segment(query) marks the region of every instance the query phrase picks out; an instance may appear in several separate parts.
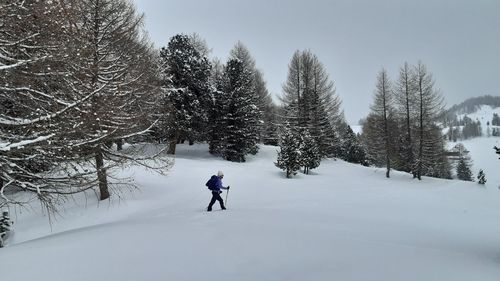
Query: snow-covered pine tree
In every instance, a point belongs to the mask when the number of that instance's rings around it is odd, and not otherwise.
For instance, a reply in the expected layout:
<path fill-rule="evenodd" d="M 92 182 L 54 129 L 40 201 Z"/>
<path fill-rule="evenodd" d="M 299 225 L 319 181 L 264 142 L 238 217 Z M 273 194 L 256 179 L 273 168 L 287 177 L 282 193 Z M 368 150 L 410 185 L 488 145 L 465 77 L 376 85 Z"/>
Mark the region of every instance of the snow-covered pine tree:
<path fill-rule="evenodd" d="M 320 166 L 321 159 L 321 155 L 318 146 L 315 141 L 307 130 L 303 129 L 299 134 L 300 142 L 299 148 L 300 154 L 300 164 L 304 170 L 304 174 L 309 174 L 309 170 L 314 169 Z"/>
<path fill-rule="evenodd" d="M 300 159 L 301 159 L 300 144 L 300 139 L 298 135 L 294 132 L 292 127 L 286 121 L 280 130 L 279 143 L 280 148 L 277 155 L 277 160 L 275 163 L 276 166 L 286 172 L 286 177 L 290 178 L 297 173 L 301 166 Z"/>
<path fill-rule="evenodd" d="M 248 127 L 255 127 L 255 129 L 251 129 L 251 131 L 256 133 L 256 136 L 251 136 L 251 139 L 257 138 L 259 143 L 263 141 L 263 135 L 264 125 L 266 121 L 263 119 L 265 110 L 269 107 L 272 102 L 272 100 L 269 94 L 261 71 L 257 69 L 255 61 L 246 46 L 240 41 L 238 41 L 230 52 L 230 59 L 236 59 L 241 61 L 244 70 L 250 74 L 251 87 L 250 89 L 249 98 L 252 98 L 252 102 L 258 109 L 254 112 L 257 114 L 255 119 L 249 120 L 251 122 Z M 256 146 L 250 147 L 249 154 L 256 154 L 258 151 L 258 147 Z"/>
<path fill-rule="evenodd" d="M 478 182 L 480 184 L 485 184 L 487 181 L 485 177 L 485 174 L 483 170 L 481 168 L 477 176 Z"/>
<path fill-rule="evenodd" d="M 457 168 L 457 178 L 464 181 L 473 181 L 472 174 L 472 173 L 470 169 L 470 165 L 466 159 L 465 158 L 461 158 L 458 163 Z"/>
<path fill-rule="evenodd" d="M 323 157 L 331 157 L 336 148 L 335 146 L 338 141 L 335 134 L 336 126 L 341 121 L 340 106 L 340 99 L 336 96 L 334 86 L 324 68 L 315 55 L 308 51 L 296 51 L 293 56 L 289 65 L 288 76 L 283 88 L 283 95 L 281 99 L 285 109 L 283 118 L 293 127 L 298 128 L 307 128 L 320 147 L 320 152 Z"/>
<path fill-rule="evenodd" d="M 366 151 L 364 147 L 358 139 L 358 138 L 349 125 L 345 124 L 340 128 L 342 128 L 342 132 L 341 153 L 339 157 L 347 162 L 361 164 L 368 167 L 369 163 Z"/>
<path fill-rule="evenodd" d="M 225 68 L 222 93 L 219 97 L 219 101 L 222 105 L 222 118 L 221 123 L 224 128 L 222 156 L 227 160 L 237 162 L 244 162 L 247 154 L 252 153 L 257 149 L 258 133 L 259 128 L 255 125 L 258 121 L 260 115 L 253 96 L 251 75 L 240 60 L 236 59 L 230 59 L 227 63 Z"/>
<path fill-rule="evenodd" d="M 168 138 L 170 141 L 169 154 L 175 154 L 175 146 L 179 141 L 187 139 L 191 142 L 206 139 L 209 117 L 209 110 L 213 103 L 210 87 L 210 72 L 211 66 L 208 58 L 199 52 L 192 40 L 188 35 L 179 34 L 172 37 L 169 42 L 167 47 L 161 48 L 161 57 L 164 63 L 166 79 L 165 84 L 169 87 L 174 87 L 168 93 L 166 102 L 172 109 L 171 123 L 169 128 Z"/>
<path fill-rule="evenodd" d="M 212 98 L 211 107 L 209 110 L 209 126 L 208 124 L 209 131 L 207 135 L 210 153 L 216 155 L 222 155 L 224 135 L 226 135 L 225 128 L 222 120 L 224 115 L 223 109 L 223 102 L 227 98 L 223 92 L 224 82 L 223 83 L 224 75 L 224 69 L 225 67 L 218 58 L 212 59 L 212 66 L 210 79 Z"/>

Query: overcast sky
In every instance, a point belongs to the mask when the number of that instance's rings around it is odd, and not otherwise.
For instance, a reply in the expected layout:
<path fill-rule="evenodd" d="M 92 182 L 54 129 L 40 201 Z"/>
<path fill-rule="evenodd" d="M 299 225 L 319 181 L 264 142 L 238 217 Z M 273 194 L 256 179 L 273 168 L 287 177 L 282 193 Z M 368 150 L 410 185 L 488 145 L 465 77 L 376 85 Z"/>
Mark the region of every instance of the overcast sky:
<path fill-rule="evenodd" d="M 372 98 L 377 72 L 383 67 L 387 69 L 392 79 L 396 80 L 399 67 L 407 60 L 411 65 L 421 60 L 434 75 L 436 86 L 444 97 L 448 106 L 461 102 L 467 98 L 486 94 L 500 96 L 500 0 L 414 0 L 410 1 L 378 0 L 353 1 L 347 0 L 291 0 L 287 1 L 269 0 L 249 0 L 245 1 L 229 0 L 135 0 L 139 12 L 146 13 L 146 29 L 157 47 L 165 46 L 173 35 L 181 33 L 189 34 L 195 32 L 205 39 L 212 51 L 211 55 L 218 57 L 225 61 L 231 48 L 239 39 L 247 46 L 256 61 L 257 67 L 263 71 L 269 91 L 276 95 L 281 95 L 282 86 L 287 76 L 288 64 L 295 50 L 311 49 L 325 66 L 336 86 L 337 93 L 342 100 L 346 118 L 353 125 L 367 115 Z"/>

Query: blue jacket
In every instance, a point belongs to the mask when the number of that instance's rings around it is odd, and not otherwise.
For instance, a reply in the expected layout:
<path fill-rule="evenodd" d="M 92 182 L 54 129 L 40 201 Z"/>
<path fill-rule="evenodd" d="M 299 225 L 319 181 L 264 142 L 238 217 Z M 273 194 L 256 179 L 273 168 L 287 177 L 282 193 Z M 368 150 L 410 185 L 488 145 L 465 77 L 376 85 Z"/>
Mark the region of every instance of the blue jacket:
<path fill-rule="evenodd" d="M 221 178 L 215 175 L 214 174 L 211 178 L 216 180 L 214 189 L 212 189 L 212 192 L 216 192 L 220 193 L 222 192 L 221 189 L 223 189 L 227 190 L 228 188 L 223 186 Z"/>

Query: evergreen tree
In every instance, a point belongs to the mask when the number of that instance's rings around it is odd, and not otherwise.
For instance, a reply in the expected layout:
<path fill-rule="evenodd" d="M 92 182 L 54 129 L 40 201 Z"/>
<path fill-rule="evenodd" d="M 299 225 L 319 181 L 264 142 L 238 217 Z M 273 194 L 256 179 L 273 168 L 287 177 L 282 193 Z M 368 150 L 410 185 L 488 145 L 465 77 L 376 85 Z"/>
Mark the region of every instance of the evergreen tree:
<path fill-rule="evenodd" d="M 166 78 L 165 84 L 174 87 L 169 92 L 167 98 L 167 105 L 172 108 L 171 126 L 168 131 L 168 137 L 170 141 L 169 154 L 175 154 L 175 150 L 176 144 L 182 140 L 189 139 L 191 143 L 198 140 L 205 140 L 208 126 L 208 115 L 209 108 L 213 103 L 210 88 L 210 72 L 211 66 L 208 58 L 201 54 L 193 40 L 188 35 L 176 35 L 170 39 L 167 47 L 161 49 L 161 57 L 166 65 L 164 70 Z"/>
<path fill-rule="evenodd" d="M 470 171 L 470 164 L 466 160 L 465 158 L 461 158 L 458 163 L 457 168 L 457 175 L 458 179 L 465 181 L 473 181 L 471 169 Z"/>
<path fill-rule="evenodd" d="M 425 143 L 424 156 L 424 161 L 425 165 L 423 165 L 422 170 L 422 175 L 439 178 L 452 179 L 452 168 L 450 163 L 448 159 L 445 154 L 445 139 L 443 138 L 441 128 L 435 124 L 434 124 L 427 129 L 426 128 L 424 139 Z"/>
<path fill-rule="evenodd" d="M 236 59 L 241 61 L 244 69 L 250 74 L 251 86 L 249 97 L 253 99 L 252 103 L 254 103 L 257 108 L 257 117 L 250 126 L 257 128 L 252 131 L 258 134 L 252 138 L 258 137 L 259 142 L 263 142 L 265 125 L 272 120 L 265 120 L 264 117 L 269 117 L 270 112 L 265 112 L 272 104 L 272 100 L 267 89 L 266 84 L 263 77 L 263 73 L 257 69 L 255 61 L 251 55 L 250 52 L 242 42 L 238 41 L 230 52 L 230 59 Z M 258 150 L 256 146 L 249 152 L 252 154 L 256 154 Z"/>
<path fill-rule="evenodd" d="M 478 180 L 478 183 L 481 184 L 485 184 L 487 180 L 486 181 L 485 175 L 482 169 L 481 169 L 478 174 L 477 176 Z"/>
<path fill-rule="evenodd" d="M 475 137 L 480 137 L 482 134 L 482 130 L 481 125 L 479 121 L 474 122 L 474 121 L 466 116 L 463 119 L 463 126 L 462 133 L 463 139 L 467 139 Z"/>
<path fill-rule="evenodd" d="M 255 74 L 256 68 L 256 63 L 247 47 L 240 41 L 238 41 L 233 47 L 230 51 L 229 58 L 230 59 L 236 59 L 241 61 L 242 65 L 243 68 L 248 72 L 251 77 L 251 81 L 252 87 L 254 86 L 253 75 Z"/>
<path fill-rule="evenodd" d="M 319 147 L 317 145 L 315 141 L 307 130 L 302 130 L 300 134 L 300 143 L 299 147 L 300 155 L 300 164 L 304 169 L 304 174 L 309 174 L 309 170 L 319 167 L 321 160 L 321 155 L 319 151 Z"/>
<path fill-rule="evenodd" d="M 263 73 L 259 70 L 254 71 L 254 88 L 257 101 L 257 105 L 259 109 L 260 114 L 260 118 L 258 126 L 260 128 L 259 137 L 260 142 L 266 144 L 277 144 L 277 133 L 278 127 L 276 121 L 276 106 L 273 101 L 272 98 L 267 89 L 266 83 L 264 80 Z"/>
<path fill-rule="evenodd" d="M 223 138 L 222 144 L 223 148 L 222 155 L 227 160 L 237 162 L 245 162 L 245 155 L 258 150 L 257 144 L 258 138 L 258 127 L 254 126 L 259 117 L 258 107 L 254 104 L 255 100 L 252 96 L 251 74 L 243 66 L 243 62 L 235 58 L 228 61 L 225 70 L 223 84 L 223 93 L 221 97 L 222 110 L 223 114 L 221 123 L 224 127 Z"/>
<path fill-rule="evenodd" d="M 349 125 L 345 124 L 343 127 L 342 134 L 341 153 L 339 157 L 347 162 L 361 164 L 365 166 L 369 166 L 369 163 L 365 147 L 359 142 L 358 138 Z"/>
<path fill-rule="evenodd" d="M 290 178 L 297 173 L 301 166 L 300 138 L 298 136 L 293 130 L 289 124 L 285 123 L 281 130 L 279 140 L 279 149 L 275 165 L 286 172 L 286 177 Z"/>
<path fill-rule="evenodd" d="M 209 103 L 213 106 L 209 109 L 209 132 L 208 136 L 209 152 L 215 155 L 221 155 L 223 148 L 223 137 L 225 134 L 225 128 L 222 119 L 224 115 L 223 108 L 223 103 L 227 97 L 223 91 L 224 83 L 224 70 L 225 66 L 221 63 L 219 59 L 214 59 L 212 62 L 212 68 L 210 80 L 211 86 L 212 102 Z"/>
<path fill-rule="evenodd" d="M 284 117 L 287 122 L 296 128 L 307 128 L 319 146 L 322 157 L 332 157 L 337 148 L 338 139 L 335 131 L 342 118 L 340 111 L 340 99 L 335 94 L 334 86 L 324 68 L 315 55 L 308 51 L 301 52 L 296 50 L 289 65 L 288 77 L 283 87 L 283 94 L 282 101 L 285 106 Z"/>
<path fill-rule="evenodd" d="M 277 146 L 279 137 L 278 130 L 279 130 L 278 123 L 278 107 L 274 103 L 270 103 L 264 112 L 264 127 L 262 135 L 263 139 L 263 144 Z"/>
<path fill-rule="evenodd" d="M 500 126 L 500 117 L 497 115 L 499 114 L 493 113 L 493 117 L 492 120 L 491 125 L 498 126 Z"/>

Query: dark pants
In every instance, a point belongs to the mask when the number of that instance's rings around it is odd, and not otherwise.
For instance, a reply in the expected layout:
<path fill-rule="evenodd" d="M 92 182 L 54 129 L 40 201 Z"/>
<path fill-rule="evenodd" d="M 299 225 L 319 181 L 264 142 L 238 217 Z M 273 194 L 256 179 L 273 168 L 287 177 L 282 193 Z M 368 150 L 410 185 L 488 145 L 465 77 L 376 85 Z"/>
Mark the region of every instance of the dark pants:
<path fill-rule="evenodd" d="M 221 197 L 219 192 L 217 191 L 213 192 L 212 193 L 212 197 L 207 210 L 211 211 L 212 209 L 213 204 L 217 201 L 219 201 L 220 205 L 222 209 L 225 209 L 223 199 Z"/>

